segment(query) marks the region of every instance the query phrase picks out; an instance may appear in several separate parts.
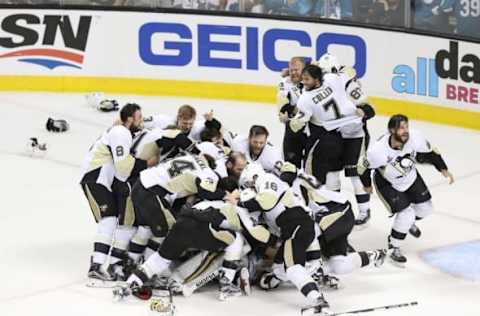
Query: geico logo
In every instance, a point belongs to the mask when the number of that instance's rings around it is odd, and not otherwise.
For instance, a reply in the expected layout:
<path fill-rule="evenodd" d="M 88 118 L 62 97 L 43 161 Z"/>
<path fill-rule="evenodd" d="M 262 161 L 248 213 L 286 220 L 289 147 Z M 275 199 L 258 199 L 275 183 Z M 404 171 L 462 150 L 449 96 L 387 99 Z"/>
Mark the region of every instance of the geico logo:
<path fill-rule="evenodd" d="M 480 83 L 480 58 L 474 54 L 465 54 L 460 60 L 459 51 L 459 44 L 455 41 L 450 41 L 449 50 L 440 50 L 436 53 L 435 60 L 435 66 L 438 76 L 445 79 L 449 79 L 458 80 L 459 75 L 463 82 L 468 83 L 474 82 L 475 83 Z M 464 65 L 459 66 L 459 61 Z"/>
<path fill-rule="evenodd" d="M 196 29 L 197 36 L 193 38 L 191 28 L 187 25 L 180 23 L 167 23 L 153 22 L 142 25 L 139 31 L 139 53 L 142 60 L 148 65 L 185 66 L 192 61 L 193 50 L 197 50 L 198 56 L 198 66 L 255 70 L 259 69 L 259 63 L 262 59 L 264 66 L 273 71 L 279 71 L 288 66 L 288 60 L 279 60 L 276 53 L 276 44 L 280 41 L 292 42 L 301 47 L 310 47 L 314 48 L 310 56 L 305 56 L 310 61 L 312 56 L 317 59 L 327 52 L 330 45 L 334 44 L 353 48 L 357 75 L 361 78 L 366 72 L 366 43 L 361 37 L 355 35 L 338 33 L 321 33 L 315 39 L 307 32 L 302 30 L 282 29 L 275 28 L 266 30 L 262 35 L 257 27 L 247 27 L 227 25 L 215 25 L 197 24 Z M 245 54 L 240 58 L 222 58 L 211 56 L 220 52 L 241 52 Z M 212 40 L 213 35 L 231 36 L 231 40 L 227 41 Z M 162 42 L 165 53 L 154 52 L 153 47 L 158 47 Z M 169 39 L 161 39 L 160 34 L 165 34 Z M 172 34 L 180 39 L 170 40 Z M 291 55 L 296 55 L 293 49 Z"/>
<path fill-rule="evenodd" d="M 1 29 L 12 36 L 0 37 L 0 46 L 7 48 L 14 48 L 24 46 L 29 46 L 37 44 L 40 40 L 42 45 L 49 45 L 53 46 L 59 30 L 63 39 L 65 47 L 71 48 L 76 50 L 85 51 L 92 18 L 91 16 L 80 16 L 78 26 L 75 33 L 69 16 L 65 15 L 47 15 L 43 16 L 43 22 L 40 16 L 29 14 L 14 14 L 3 18 L 1 22 Z M 35 28 L 35 26 L 44 24 L 44 28 L 40 27 Z"/>

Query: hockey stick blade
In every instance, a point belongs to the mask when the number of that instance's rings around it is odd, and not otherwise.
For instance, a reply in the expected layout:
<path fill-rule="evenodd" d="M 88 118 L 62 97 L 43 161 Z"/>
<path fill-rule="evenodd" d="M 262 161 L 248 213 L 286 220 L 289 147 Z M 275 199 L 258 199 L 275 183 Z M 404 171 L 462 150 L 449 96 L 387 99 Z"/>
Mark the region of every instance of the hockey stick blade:
<path fill-rule="evenodd" d="M 399 308 L 414 306 L 418 305 L 418 301 L 415 301 L 411 302 L 398 304 L 394 304 L 382 306 L 363 309 L 355 310 L 344 312 L 329 314 L 329 316 L 337 316 L 342 315 L 357 314 L 361 313 L 372 312 L 380 310 L 385 310 Z"/>

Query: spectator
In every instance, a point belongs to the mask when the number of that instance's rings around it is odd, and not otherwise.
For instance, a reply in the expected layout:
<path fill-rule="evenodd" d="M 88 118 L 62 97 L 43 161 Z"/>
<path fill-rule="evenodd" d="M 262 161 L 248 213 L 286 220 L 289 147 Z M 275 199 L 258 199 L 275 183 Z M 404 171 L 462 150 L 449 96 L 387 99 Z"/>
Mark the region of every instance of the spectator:
<path fill-rule="evenodd" d="M 63 4 L 70 5 L 83 5 L 102 6 L 119 6 L 124 5 L 125 0 L 94 0 L 90 1 L 82 0 L 63 0 L 59 1 L 56 1 L 57 3 L 60 2 Z M 46 1 L 42 1 L 43 3 Z"/>
<path fill-rule="evenodd" d="M 405 0 L 358 0 L 354 2 L 353 11 L 353 20 L 363 23 L 391 26 L 405 26 Z"/>
<path fill-rule="evenodd" d="M 464 1 L 446 0 L 451 7 L 456 19 L 456 33 L 460 35 L 468 36 L 478 38 L 480 38 L 480 0 L 462 0 Z"/>
<path fill-rule="evenodd" d="M 243 12 L 263 13 L 264 11 L 264 1 L 262 0 L 240 0 L 241 1 L 243 1 L 244 5 Z M 224 6 L 219 8 L 221 10 L 234 11 L 236 12 L 241 11 L 240 5 L 239 0 L 224 0 L 219 0 L 225 2 Z"/>
<path fill-rule="evenodd" d="M 414 27 L 420 29 L 445 33 L 453 33 L 453 27 L 450 23 L 449 15 L 452 11 L 452 6 L 446 3 L 450 1 L 440 0 L 415 0 L 414 13 Z"/>
<path fill-rule="evenodd" d="M 338 0 L 339 4 L 338 4 L 340 8 L 340 15 L 342 20 L 351 20 L 353 17 L 353 5 L 352 3 L 354 0 Z M 355 1 L 359 1 L 357 0 L 355 0 Z"/>
<path fill-rule="evenodd" d="M 136 7 L 148 7 L 152 8 L 161 7 L 172 7 L 174 1 L 170 0 L 124 0 L 124 1 L 123 5 L 127 6 Z"/>

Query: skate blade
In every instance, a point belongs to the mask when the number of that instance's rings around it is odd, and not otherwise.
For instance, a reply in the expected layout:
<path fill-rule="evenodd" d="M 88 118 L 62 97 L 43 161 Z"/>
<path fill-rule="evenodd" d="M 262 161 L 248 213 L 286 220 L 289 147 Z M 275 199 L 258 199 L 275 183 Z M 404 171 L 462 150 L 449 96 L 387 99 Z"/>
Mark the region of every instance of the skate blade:
<path fill-rule="evenodd" d="M 161 289 L 152 289 L 152 297 L 161 298 L 169 298 L 170 296 L 170 292 L 167 288 L 166 290 Z"/>
<path fill-rule="evenodd" d="M 366 229 L 370 226 L 370 221 L 367 222 L 363 224 L 355 224 L 354 226 L 354 230 L 357 231 L 362 231 Z"/>
<path fill-rule="evenodd" d="M 406 263 L 401 263 L 394 260 L 390 258 L 388 259 L 389 261 L 392 265 L 402 269 L 405 269 L 406 267 Z"/>
<path fill-rule="evenodd" d="M 219 294 L 219 297 L 218 297 L 220 301 L 225 301 L 235 298 L 239 297 L 243 294 L 241 293 L 236 293 L 232 295 L 233 294 L 224 294 L 223 293 Z"/>
<path fill-rule="evenodd" d="M 314 315 L 321 316 L 325 316 L 334 315 L 334 314 L 330 309 L 325 307 L 320 310 L 322 311 L 318 311 L 315 307 L 308 307 L 306 308 L 302 308 L 301 313 L 302 316 Z"/>
<path fill-rule="evenodd" d="M 336 291 L 342 288 L 342 286 L 341 285 L 337 285 L 333 286 L 319 284 L 317 283 L 320 289 L 327 292 L 334 291 Z"/>

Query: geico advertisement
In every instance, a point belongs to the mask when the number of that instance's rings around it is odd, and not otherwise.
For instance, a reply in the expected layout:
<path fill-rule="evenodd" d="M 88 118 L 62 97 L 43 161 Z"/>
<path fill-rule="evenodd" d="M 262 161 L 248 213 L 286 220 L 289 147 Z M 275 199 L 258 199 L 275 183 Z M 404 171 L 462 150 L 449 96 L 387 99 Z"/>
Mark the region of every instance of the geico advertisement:
<path fill-rule="evenodd" d="M 354 66 L 364 85 L 364 89 L 371 95 L 416 101 L 468 109 L 479 110 L 480 62 L 480 45 L 438 38 L 394 32 L 314 23 L 232 17 L 130 12 L 35 10 L 0 10 L 0 74 L 100 76 L 173 80 L 188 80 L 273 85 L 278 83 L 281 69 L 287 67 L 289 59 L 294 56 L 303 56 L 308 60 L 317 59 L 327 51 L 338 56 L 342 63 Z"/>
<path fill-rule="evenodd" d="M 294 56 L 303 56 L 308 60 L 317 59 L 327 51 L 336 53 L 342 61 L 356 67 L 359 77 L 365 76 L 367 69 L 367 46 L 365 38 L 359 32 L 355 33 L 348 28 L 297 22 L 289 22 L 272 20 L 185 15 L 123 12 L 65 11 L 36 10 L 24 11 L 0 10 L 0 73 L 23 73 L 49 75 L 63 74 L 121 76 L 151 78 L 256 83 L 268 85 L 276 84 L 279 79 L 279 72 L 288 65 L 288 60 Z"/>

